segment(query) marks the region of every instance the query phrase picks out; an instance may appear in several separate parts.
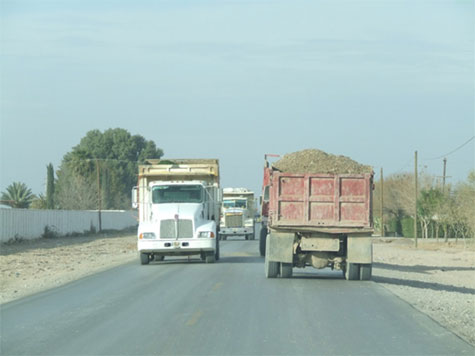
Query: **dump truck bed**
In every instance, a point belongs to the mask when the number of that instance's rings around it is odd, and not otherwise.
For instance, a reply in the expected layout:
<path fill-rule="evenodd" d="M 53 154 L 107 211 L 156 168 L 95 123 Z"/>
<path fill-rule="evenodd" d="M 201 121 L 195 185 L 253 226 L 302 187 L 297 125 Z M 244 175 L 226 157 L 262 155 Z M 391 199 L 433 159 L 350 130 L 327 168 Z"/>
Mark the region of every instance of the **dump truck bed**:
<path fill-rule="evenodd" d="M 146 179 L 149 181 L 157 180 L 164 181 L 178 181 L 201 180 L 220 185 L 219 184 L 219 161 L 216 159 L 174 159 L 170 160 L 148 160 L 149 165 L 139 165 L 139 181 L 142 179 Z"/>
<path fill-rule="evenodd" d="M 364 174 L 300 174 L 280 172 L 274 170 L 271 175 L 269 215 L 269 227 L 276 229 L 289 229 L 307 231 L 317 231 L 339 233 L 364 232 L 372 230 L 372 218 L 371 214 L 373 175 L 368 173 Z"/>

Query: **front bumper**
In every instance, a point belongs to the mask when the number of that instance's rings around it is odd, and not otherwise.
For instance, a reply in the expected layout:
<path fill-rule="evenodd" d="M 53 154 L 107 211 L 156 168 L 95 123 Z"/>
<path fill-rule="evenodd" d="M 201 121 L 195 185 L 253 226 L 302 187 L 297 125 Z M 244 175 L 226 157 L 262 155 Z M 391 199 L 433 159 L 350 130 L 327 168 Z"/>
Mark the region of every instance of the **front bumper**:
<path fill-rule="evenodd" d="M 216 239 L 203 238 L 199 239 L 182 239 L 174 240 L 159 239 L 149 240 L 139 239 L 137 243 L 138 252 L 151 253 L 158 253 L 166 255 L 188 255 L 194 252 L 197 254 L 204 251 L 215 251 L 216 247 Z"/>
<path fill-rule="evenodd" d="M 254 233 L 254 229 L 252 227 L 248 227 L 232 228 L 221 227 L 219 232 L 221 236 L 222 235 L 241 235 L 252 234 Z"/>

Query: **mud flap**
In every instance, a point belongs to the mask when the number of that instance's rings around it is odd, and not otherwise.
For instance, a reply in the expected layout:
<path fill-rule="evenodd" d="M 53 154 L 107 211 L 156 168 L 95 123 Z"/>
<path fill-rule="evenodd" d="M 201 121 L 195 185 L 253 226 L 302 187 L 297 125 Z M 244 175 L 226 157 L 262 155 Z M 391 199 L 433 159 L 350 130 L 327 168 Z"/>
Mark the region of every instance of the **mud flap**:
<path fill-rule="evenodd" d="M 348 237 L 347 244 L 347 263 L 368 264 L 372 263 L 372 237 Z"/>
<path fill-rule="evenodd" d="M 294 233 L 279 233 L 271 231 L 267 238 L 266 244 L 270 245 L 269 246 L 267 251 L 268 255 L 267 257 L 269 261 L 289 263 L 293 263 L 293 255 Z"/>

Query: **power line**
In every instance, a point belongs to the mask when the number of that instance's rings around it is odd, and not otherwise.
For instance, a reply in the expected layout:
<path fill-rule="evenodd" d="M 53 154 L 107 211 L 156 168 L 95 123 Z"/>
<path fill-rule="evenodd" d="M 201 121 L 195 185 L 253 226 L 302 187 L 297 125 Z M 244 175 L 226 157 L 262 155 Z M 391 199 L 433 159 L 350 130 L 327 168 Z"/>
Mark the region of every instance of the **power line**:
<path fill-rule="evenodd" d="M 472 136 L 472 137 L 462 144 L 453 150 L 445 154 L 438 157 L 432 158 L 424 159 L 424 161 L 428 161 L 440 159 L 445 157 L 454 153 L 463 147 L 470 142 L 475 138 L 475 136 Z"/>
<path fill-rule="evenodd" d="M 413 158 L 410 158 L 400 169 L 393 173 L 393 174 L 397 174 L 401 172 L 403 170 L 412 162 Z"/>

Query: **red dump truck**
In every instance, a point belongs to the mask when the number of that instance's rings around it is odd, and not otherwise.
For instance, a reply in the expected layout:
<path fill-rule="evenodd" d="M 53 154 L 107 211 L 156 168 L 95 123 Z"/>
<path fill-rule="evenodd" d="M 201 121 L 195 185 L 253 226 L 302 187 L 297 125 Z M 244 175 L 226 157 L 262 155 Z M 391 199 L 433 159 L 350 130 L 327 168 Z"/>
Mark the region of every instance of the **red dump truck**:
<path fill-rule="evenodd" d="M 287 173 L 276 169 L 268 162 L 266 154 L 261 211 L 263 218 L 263 223 L 260 238 L 261 255 L 265 255 L 265 272 L 267 279 L 279 276 L 286 278 L 291 277 L 293 268 L 311 266 L 319 269 L 328 267 L 342 271 L 347 280 L 367 280 L 371 279 L 372 263 L 372 243 L 371 236 L 373 231 L 372 208 L 373 173 L 351 174 Z"/>

